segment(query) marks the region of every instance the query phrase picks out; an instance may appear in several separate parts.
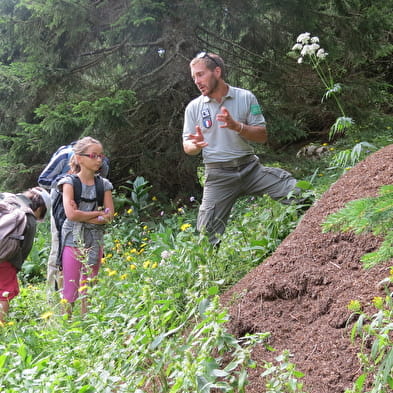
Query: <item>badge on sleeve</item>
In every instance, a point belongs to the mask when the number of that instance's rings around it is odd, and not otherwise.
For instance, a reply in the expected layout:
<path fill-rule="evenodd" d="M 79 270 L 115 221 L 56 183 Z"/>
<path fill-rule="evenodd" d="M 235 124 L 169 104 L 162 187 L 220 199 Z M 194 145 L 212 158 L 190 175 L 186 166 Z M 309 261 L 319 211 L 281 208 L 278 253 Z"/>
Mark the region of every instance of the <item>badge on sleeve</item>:
<path fill-rule="evenodd" d="M 251 105 L 251 114 L 253 115 L 257 115 L 262 114 L 262 112 L 261 107 L 257 104 L 253 104 L 255 105 Z"/>
<path fill-rule="evenodd" d="M 209 109 L 205 108 L 207 109 L 203 109 L 201 112 L 202 117 L 203 125 L 205 128 L 210 128 L 212 125 L 212 120 L 211 115 Z"/>

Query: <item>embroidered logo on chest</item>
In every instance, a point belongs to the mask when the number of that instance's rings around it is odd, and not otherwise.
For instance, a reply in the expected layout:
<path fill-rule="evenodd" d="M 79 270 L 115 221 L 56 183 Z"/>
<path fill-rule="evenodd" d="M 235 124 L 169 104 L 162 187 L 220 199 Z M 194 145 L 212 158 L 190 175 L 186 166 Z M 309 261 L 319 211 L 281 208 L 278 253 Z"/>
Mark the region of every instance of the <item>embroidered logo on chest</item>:
<path fill-rule="evenodd" d="M 212 125 L 212 120 L 210 112 L 210 110 L 206 108 L 201 111 L 203 126 L 206 128 L 210 128 Z"/>

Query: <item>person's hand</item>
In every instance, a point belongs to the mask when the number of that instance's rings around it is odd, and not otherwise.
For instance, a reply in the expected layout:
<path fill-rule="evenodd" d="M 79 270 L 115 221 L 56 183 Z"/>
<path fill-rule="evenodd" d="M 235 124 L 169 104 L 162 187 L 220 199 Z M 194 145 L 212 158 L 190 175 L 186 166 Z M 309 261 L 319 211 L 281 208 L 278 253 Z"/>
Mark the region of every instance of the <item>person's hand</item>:
<path fill-rule="evenodd" d="M 221 109 L 221 113 L 217 114 L 216 119 L 218 121 L 224 123 L 220 125 L 220 128 L 228 128 L 238 132 L 241 125 L 238 121 L 234 120 L 229 112 L 226 107 L 222 107 Z"/>
<path fill-rule="evenodd" d="M 191 141 L 194 146 L 200 149 L 201 149 L 207 146 L 208 144 L 209 143 L 205 142 L 203 134 L 199 125 L 195 126 L 196 132 L 195 134 L 190 134 L 188 140 Z"/>

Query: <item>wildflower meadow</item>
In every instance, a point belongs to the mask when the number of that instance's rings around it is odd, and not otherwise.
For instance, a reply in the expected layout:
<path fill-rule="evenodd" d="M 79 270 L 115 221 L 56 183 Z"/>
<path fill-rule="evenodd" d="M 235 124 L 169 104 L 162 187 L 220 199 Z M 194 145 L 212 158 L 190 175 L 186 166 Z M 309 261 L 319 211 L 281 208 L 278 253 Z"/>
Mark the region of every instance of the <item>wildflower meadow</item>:
<path fill-rule="evenodd" d="M 132 200 L 126 197 L 127 193 L 119 194 L 115 197 L 121 207 L 127 199 L 127 207 L 119 209 L 107 232 L 105 240 L 105 254 L 98 280 L 94 286 L 83 282 L 78 291 L 86 292 L 89 300 L 89 311 L 85 316 L 80 315 L 77 306 L 71 319 L 63 315 L 64 302 L 58 292 L 47 296 L 44 277 L 49 235 L 47 225 L 41 224 L 36 245 L 21 275 L 21 293 L 12 302 L 8 318 L 0 330 L 0 384 L 2 392 L 186 392 L 208 392 L 215 388 L 228 392 L 243 392 L 246 384 L 248 367 L 255 367 L 250 356 L 251 348 L 257 343 L 267 345 L 268 332 L 236 339 L 226 331 L 227 312 L 219 305 L 218 294 L 267 257 L 295 226 L 299 216 L 295 206 L 285 207 L 272 201 L 239 200 L 239 209 L 243 212 L 232 217 L 233 224 L 228 228 L 231 244 L 223 245 L 218 252 L 212 249 L 204 236 L 195 231 L 197 201 L 191 197 L 190 204 L 161 211 L 156 198 L 148 193 L 149 185 L 142 177 L 130 185 Z"/>

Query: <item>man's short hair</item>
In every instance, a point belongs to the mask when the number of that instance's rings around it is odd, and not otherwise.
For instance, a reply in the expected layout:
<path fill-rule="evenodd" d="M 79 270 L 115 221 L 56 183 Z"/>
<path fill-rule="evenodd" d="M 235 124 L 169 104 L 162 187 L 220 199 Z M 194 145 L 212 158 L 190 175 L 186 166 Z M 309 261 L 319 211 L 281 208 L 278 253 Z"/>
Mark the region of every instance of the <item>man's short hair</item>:
<path fill-rule="evenodd" d="M 203 62 L 206 66 L 209 69 L 213 71 L 218 66 L 221 70 L 221 78 L 225 80 L 225 65 L 223 60 L 219 55 L 212 53 L 204 52 L 202 52 L 198 54 L 190 61 L 190 66 L 192 66 L 198 63 Z"/>

